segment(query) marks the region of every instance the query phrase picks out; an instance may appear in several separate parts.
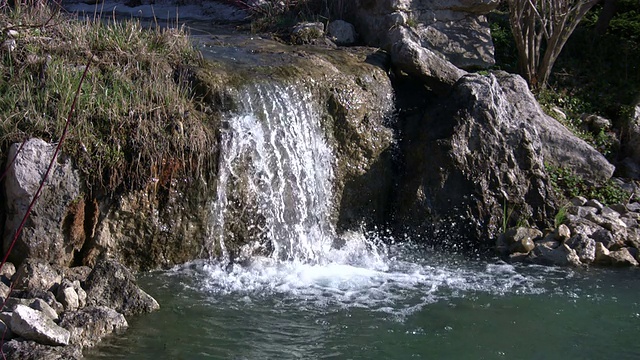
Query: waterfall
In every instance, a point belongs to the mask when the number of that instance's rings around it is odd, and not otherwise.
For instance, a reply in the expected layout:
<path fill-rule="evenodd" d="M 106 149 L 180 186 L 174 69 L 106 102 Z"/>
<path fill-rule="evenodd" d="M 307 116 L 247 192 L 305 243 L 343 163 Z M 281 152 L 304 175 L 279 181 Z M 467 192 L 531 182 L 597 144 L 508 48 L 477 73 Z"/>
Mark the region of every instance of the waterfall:
<path fill-rule="evenodd" d="M 333 154 L 320 123 L 320 112 L 309 91 L 300 86 L 271 83 L 252 84 L 240 92 L 240 105 L 238 111 L 226 120 L 220 138 L 220 153 L 217 195 L 212 206 L 212 218 L 214 222 L 210 231 L 221 250 L 223 257 L 228 261 L 230 256 L 228 246 L 231 241 L 247 244 L 240 251 L 249 258 L 257 249 L 269 253 L 272 258 L 280 260 L 298 260 L 315 263 L 322 261 L 322 255 L 331 248 L 335 232 L 330 220 L 332 206 Z"/>

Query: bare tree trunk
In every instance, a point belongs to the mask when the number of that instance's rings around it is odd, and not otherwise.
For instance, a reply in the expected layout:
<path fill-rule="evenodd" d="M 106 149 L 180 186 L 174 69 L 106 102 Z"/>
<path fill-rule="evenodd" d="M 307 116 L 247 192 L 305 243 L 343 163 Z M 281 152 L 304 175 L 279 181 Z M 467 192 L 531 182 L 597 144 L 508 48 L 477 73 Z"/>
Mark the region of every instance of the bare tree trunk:
<path fill-rule="evenodd" d="M 515 41 L 519 56 L 518 62 L 521 72 L 532 88 L 543 88 L 547 85 L 553 66 L 569 37 L 588 10 L 592 8 L 599 0 L 508 0 L 510 17 L 510 24 Z"/>

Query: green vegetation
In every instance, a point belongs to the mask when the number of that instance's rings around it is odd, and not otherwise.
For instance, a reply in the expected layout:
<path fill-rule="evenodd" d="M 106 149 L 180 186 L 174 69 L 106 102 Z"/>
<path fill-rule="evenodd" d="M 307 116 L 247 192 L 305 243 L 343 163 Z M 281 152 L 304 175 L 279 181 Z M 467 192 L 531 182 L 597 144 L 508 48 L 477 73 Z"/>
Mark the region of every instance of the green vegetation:
<path fill-rule="evenodd" d="M 0 61 L 0 161 L 5 162 L 8 147 L 11 143 L 24 141 L 27 137 L 39 137 L 47 141 L 56 142 L 61 133 L 82 73 L 91 60 L 63 151 L 75 160 L 89 186 L 109 191 L 145 187 L 153 177 L 163 186 L 179 174 L 197 171 L 201 155 L 211 149 L 215 137 L 202 124 L 208 119 L 197 108 L 189 89 L 187 69 L 200 63 L 200 56 L 182 29 L 144 29 L 138 21 L 93 20 L 79 21 L 68 18 L 41 2 L 35 2 L 13 8 L 6 6 L 0 11 L 0 26 L 4 43 L 16 41 L 14 50 L 3 48 Z"/>
<path fill-rule="evenodd" d="M 553 189 L 562 201 L 559 203 L 565 203 L 573 197 L 580 196 L 590 199 L 595 199 L 606 205 L 610 205 L 620 203 L 626 203 L 629 199 L 629 194 L 622 189 L 611 180 L 601 185 L 591 184 L 587 182 L 580 176 L 565 168 L 560 168 L 547 165 L 546 168 Z"/>

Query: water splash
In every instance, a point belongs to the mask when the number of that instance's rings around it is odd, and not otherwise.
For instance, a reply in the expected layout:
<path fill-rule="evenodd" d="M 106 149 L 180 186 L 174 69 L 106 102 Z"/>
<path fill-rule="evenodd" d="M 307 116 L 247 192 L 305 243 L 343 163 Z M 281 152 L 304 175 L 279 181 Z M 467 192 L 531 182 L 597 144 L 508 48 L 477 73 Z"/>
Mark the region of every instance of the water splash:
<path fill-rule="evenodd" d="M 333 154 L 320 123 L 321 114 L 310 93 L 299 86 L 287 86 L 270 83 L 251 86 L 242 92 L 240 111 L 230 118 L 221 136 L 221 149 L 217 195 L 212 206 L 214 222 L 211 231 L 223 254 L 222 259 L 215 259 L 197 266 L 198 285 L 214 299 L 230 297 L 242 302 L 276 301 L 302 308 L 364 308 L 402 318 L 436 301 L 478 293 L 489 293 L 497 295 L 541 292 L 538 279 L 520 274 L 512 265 L 484 263 L 478 267 L 461 266 L 449 260 L 441 261 L 406 244 L 396 245 L 376 234 L 354 231 L 337 235 L 330 215 L 333 208 Z M 236 242 L 246 244 L 239 250 L 241 260 L 231 259 L 227 246 Z"/>

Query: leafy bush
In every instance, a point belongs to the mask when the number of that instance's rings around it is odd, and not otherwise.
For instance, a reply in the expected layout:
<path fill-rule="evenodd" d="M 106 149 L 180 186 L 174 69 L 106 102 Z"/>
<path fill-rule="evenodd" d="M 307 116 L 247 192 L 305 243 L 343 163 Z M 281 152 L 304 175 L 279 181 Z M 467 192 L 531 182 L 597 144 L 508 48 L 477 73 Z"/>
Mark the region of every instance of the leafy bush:
<path fill-rule="evenodd" d="M 590 184 L 581 177 L 570 170 L 566 168 L 561 168 L 547 165 L 546 168 L 553 190 L 563 199 L 568 200 L 574 197 L 581 196 L 590 199 L 595 199 L 606 205 L 625 203 L 629 200 L 629 194 L 612 181 L 610 180 L 601 185 L 596 185 Z"/>

